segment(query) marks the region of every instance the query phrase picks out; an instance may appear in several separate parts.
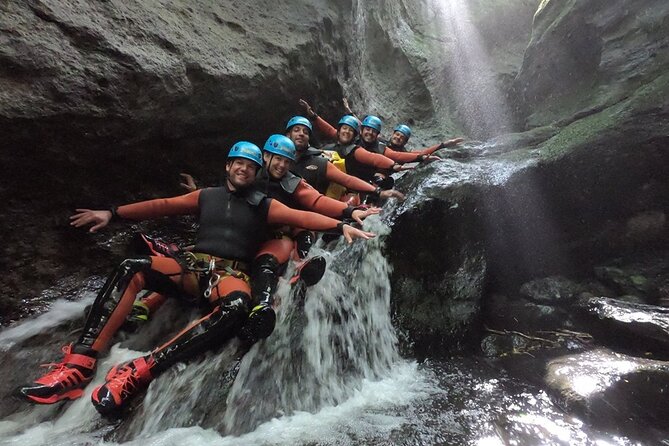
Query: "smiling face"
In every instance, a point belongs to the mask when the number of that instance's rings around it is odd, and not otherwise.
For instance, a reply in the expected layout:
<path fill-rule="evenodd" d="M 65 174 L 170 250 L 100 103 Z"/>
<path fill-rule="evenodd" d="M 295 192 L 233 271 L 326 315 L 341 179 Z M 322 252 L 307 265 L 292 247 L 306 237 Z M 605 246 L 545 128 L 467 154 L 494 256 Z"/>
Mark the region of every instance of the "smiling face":
<path fill-rule="evenodd" d="M 292 126 L 286 136 L 288 136 L 293 142 L 297 150 L 306 150 L 309 146 L 309 129 L 303 125 L 299 124 Z"/>
<path fill-rule="evenodd" d="M 348 144 L 352 141 L 355 136 L 355 131 L 350 125 L 342 124 L 339 129 L 337 134 L 338 136 L 338 142 L 342 144 Z"/>
<path fill-rule="evenodd" d="M 233 158 L 226 163 L 226 171 L 228 184 L 231 190 L 242 189 L 249 186 L 254 182 L 257 171 L 259 167 L 256 163 L 248 159 L 242 158 Z"/>
<path fill-rule="evenodd" d="M 403 147 L 406 143 L 408 139 L 404 134 L 398 131 L 394 131 L 392 135 L 391 134 L 390 143 L 394 146 L 399 147 Z"/>
<path fill-rule="evenodd" d="M 289 158 L 279 155 L 266 152 L 263 155 L 263 159 L 267 168 L 268 173 L 270 177 L 277 180 L 283 178 L 290 169 L 291 161 Z"/>
<path fill-rule="evenodd" d="M 362 140 L 366 143 L 372 143 L 376 141 L 378 137 L 379 133 L 378 131 L 370 127 L 363 126 L 361 130 L 361 136 Z"/>

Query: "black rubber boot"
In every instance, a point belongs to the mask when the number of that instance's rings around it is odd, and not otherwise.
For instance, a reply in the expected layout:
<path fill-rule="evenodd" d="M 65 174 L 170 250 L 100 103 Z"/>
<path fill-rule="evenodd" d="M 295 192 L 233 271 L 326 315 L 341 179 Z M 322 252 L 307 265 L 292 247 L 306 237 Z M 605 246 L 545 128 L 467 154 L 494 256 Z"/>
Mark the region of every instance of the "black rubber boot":
<path fill-rule="evenodd" d="M 315 242 L 315 235 L 313 232 L 304 230 L 298 233 L 294 238 L 296 245 L 296 251 L 299 258 L 302 259 L 306 258 L 312 246 Z"/>
<path fill-rule="evenodd" d="M 151 366 L 149 371 L 154 378 L 175 363 L 185 361 L 209 349 L 218 347 L 237 334 L 247 319 L 249 311 L 247 305 L 249 295 L 239 291 L 234 291 L 225 297 L 221 304 L 217 307 L 207 316 L 200 320 L 198 324 L 192 326 L 159 350 L 152 353 L 150 359 Z"/>
<path fill-rule="evenodd" d="M 253 302 L 260 303 L 265 303 L 271 306 L 275 292 L 277 287 L 279 274 L 284 265 L 279 264 L 278 259 L 274 256 L 270 254 L 263 254 L 254 260 L 252 276 L 252 294 Z"/>
<path fill-rule="evenodd" d="M 125 259 L 109 277 L 98 294 L 88 314 L 87 319 L 82 334 L 74 347 L 75 351 L 81 348 L 91 348 L 113 312 L 118 305 L 134 274 L 144 270 L 150 269 L 151 261 L 148 257 Z"/>

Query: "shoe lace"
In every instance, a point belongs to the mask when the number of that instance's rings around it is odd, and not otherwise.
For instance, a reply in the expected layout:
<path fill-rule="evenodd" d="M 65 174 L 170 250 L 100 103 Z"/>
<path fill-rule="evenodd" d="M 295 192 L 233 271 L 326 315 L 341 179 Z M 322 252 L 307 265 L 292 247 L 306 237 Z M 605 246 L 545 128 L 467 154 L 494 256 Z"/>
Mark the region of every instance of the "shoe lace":
<path fill-rule="evenodd" d="M 68 367 L 64 361 L 56 363 L 51 363 L 41 364 L 40 367 L 44 367 L 53 368 L 50 373 L 59 373 L 67 371 L 74 372 L 75 369 Z M 68 355 L 71 351 L 71 345 L 64 345 L 61 349 L 64 355 Z"/>
<path fill-rule="evenodd" d="M 127 394 L 131 393 L 134 389 L 138 387 L 139 377 L 134 375 L 135 370 L 131 364 L 126 364 L 118 370 L 116 374 L 111 378 L 108 384 L 111 387 L 120 388 L 122 394 Z"/>

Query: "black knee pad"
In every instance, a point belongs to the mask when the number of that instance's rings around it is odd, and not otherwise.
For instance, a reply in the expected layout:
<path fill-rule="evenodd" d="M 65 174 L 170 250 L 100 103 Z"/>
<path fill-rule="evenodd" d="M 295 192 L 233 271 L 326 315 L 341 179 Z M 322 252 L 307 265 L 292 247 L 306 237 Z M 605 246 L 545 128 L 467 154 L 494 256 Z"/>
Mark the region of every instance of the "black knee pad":
<path fill-rule="evenodd" d="M 373 184 L 379 187 L 383 190 L 388 190 L 393 188 L 395 183 L 394 179 L 390 176 L 389 175 L 384 177 L 384 176 L 376 174 L 372 180 Z"/>
<path fill-rule="evenodd" d="M 252 298 L 246 292 L 240 291 L 234 291 L 224 296 L 221 300 L 217 301 L 217 305 L 219 305 L 222 310 L 229 311 L 241 311 L 248 315 L 249 309 L 249 304 Z"/>
<path fill-rule="evenodd" d="M 250 343 L 254 343 L 261 339 L 267 338 L 274 330 L 276 323 L 276 315 L 272 307 L 265 304 L 255 306 L 249 315 L 249 316 L 239 331 L 238 336 L 241 340 Z"/>
<path fill-rule="evenodd" d="M 253 262 L 253 268 L 252 275 L 257 275 L 257 274 L 268 270 L 278 274 L 281 267 L 282 266 L 274 255 L 270 254 L 263 254 L 255 258 Z"/>
<path fill-rule="evenodd" d="M 315 235 L 313 232 L 304 230 L 298 233 L 295 237 L 296 247 L 297 253 L 299 258 L 304 259 L 308 254 L 312 245 L 314 244 L 315 240 Z"/>

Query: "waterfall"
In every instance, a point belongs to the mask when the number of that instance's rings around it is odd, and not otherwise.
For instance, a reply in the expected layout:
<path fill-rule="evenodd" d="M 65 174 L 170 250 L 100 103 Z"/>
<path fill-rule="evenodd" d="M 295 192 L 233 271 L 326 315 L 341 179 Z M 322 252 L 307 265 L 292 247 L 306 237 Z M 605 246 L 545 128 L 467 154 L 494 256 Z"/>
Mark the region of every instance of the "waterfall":
<path fill-rule="evenodd" d="M 48 406 L 19 405 L 16 411 L 0 423 L 0 432 L 9 444 L 84 444 L 95 439 L 138 442 L 151 438 L 159 445 L 174 428 L 186 428 L 196 439 L 206 428 L 224 435 L 212 434 L 220 440 L 232 441 L 230 435 L 266 435 L 267 423 L 280 425 L 289 432 L 296 419 L 311 418 L 294 440 L 308 438 L 311 425 L 321 423 L 324 429 L 331 429 L 333 412 L 340 423 L 349 422 L 350 413 L 396 404 L 419 395 L 422 384 L 415 365 L 400 359 L 390 313 L 390 267 L 382 254 L 383 241 L 389 230 L 377 216 L 369 219 L 366 228 L 377 233 L 377 239 L 347 245 L 341 240 L 333 247 L 319 242 L 311 254 L 325 256 L 329 265 L 321 282 L 311 288 L 293 287 L 283 280 L 278 290 L 277 327 L 270 337 L 258 343 L 244 356 L 239 342 L 235 338 L 222 348 L 188 364 L 178 364 L 153 381 L 146 392 L 134 401 L 122 420 L 111 423 L 99 417 L 89 402 L 92 389 L 101 382 L 111 365 L 145 353 L 159 335 L 150 331 L 153 324 L 172 331 L 181 327 L 185 319 L 183 310 L 166 304 L 139 333 L 129 335 L 123 344 L 114 346 L 99 367 L 94 381 L 84 397 L 74 402 Z M 37 356 L 53 360 L 59 345 L 68 341 L 70 327 L 77 324 L 84 307 L 82 302 L 65 307 L 74 323 L 56 329 L 42 324 L 51 312 L 36 320 L 28 320 L 2 334 L 7 349 L 21 365 L 30 368 L 37 367 L 33 356 L 25 354 L 35 336 L 51 336 L 53 341 L 40 347 Z M 64 303 L 53 306 L 55 314 L 61 314 Z M 352 419 L 358 423 L 365 417 L 357 416 Z M 26 378 L 18 377 L 15 382 L 19 384 Z"/>

